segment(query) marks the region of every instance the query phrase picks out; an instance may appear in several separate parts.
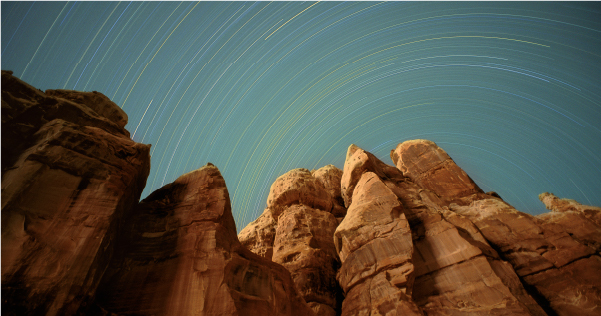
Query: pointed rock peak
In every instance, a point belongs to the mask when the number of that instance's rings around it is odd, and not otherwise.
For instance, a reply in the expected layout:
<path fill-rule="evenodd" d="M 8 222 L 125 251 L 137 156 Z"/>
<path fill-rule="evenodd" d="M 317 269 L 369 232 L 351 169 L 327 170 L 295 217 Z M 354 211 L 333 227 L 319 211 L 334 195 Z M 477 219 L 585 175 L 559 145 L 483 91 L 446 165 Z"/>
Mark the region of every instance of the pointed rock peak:
<path fill-rule="evenodd" d="M 547 209 L 553 212 L 563 212 L 570 211 L 581 212 L 591 214 L 596 213 L 596 217 L 601 217 L 601 209 L 600 207 L 584 205 L 572 199 L 562 198 L 557 197 L 552 193 L 544 192 L 538 196 L 540 201 L 544 203 Z"/>
<path fill-rule="evenodd" d="M 203 178 L 207 176 L 211 178 L 219 179 L 219 183 L 225 187 L 225 182 L 219 170 L 216 166 L 209 162 L 205 165 L 197 169 L 184 174 L 177 178 L 173 183 L 185 183 L 201 181 L 206 180 Z M 213 180 L 209 180 L 210 184 L 214 182 Z"/>
<path fill-rule="evenodd" d="M 544 204 L 547 209 L 556 212 L 575 211 L 577 206 L 582 205 L 574 200 L 568 199 L 562 199 L 556 196 L 553 193 L 545 192 L 538 196 L 539 200 Z"/>
<path fill-rule="evenodd" d="M 403 177 L 401 173 L 395 168 L 384 163 L 374 155 L 360 148 L 353 144 L 349 147 L 341 180 L 341 194 L 344 200 L 345 206 L 349 207 L 351 203 L 353 191 L 362 174 L 366 172 L 372 172 L 382 179 L 390 179 L 401 180 Z"/>
<path fill-rule="evenodd" d="M 225 182 L 218 168 L 210 163 L 198 169 L 184 174 L 171 183 L 166 185 L 152 193 L 140 203 L 139 208 L 148 210 L 161 209 L 176 217 L 182 227 L 197 222 L 212 222 L 220 224 L 219 234 L 230 244 L 237 242 L 236 229 L 235 223 L 231 209 L 229 194 Z"/>
<path fill-rule="evenodd" d="M 397 167 L 403 174 L 404 176 L 409 177 L 412 181 L 426 189 L 433 191 L 441 197 L 448 201 L 455 201 L 461 204 L 469 204 L 471 195 L 484 193 L 462 169 L 458 166 L 455 163 L 447 153 L 433 142 L 428 140 L 419 139 L 406 141 L 398 145 L 391 156 Z"/>
<path fill-rule="evenodd" d="M 352 144 L 348 147 L 347 152 L 346 159 L 347 159 L 351 156 L 358 150 L 362 150 L 361 148 L 354 144 Z"/>

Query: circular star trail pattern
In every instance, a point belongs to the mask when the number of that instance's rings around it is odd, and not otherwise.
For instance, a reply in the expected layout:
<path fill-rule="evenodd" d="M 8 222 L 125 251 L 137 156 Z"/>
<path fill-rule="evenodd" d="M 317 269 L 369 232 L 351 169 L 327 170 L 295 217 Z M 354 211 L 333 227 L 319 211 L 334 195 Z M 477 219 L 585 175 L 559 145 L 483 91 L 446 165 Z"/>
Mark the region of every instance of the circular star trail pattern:
<path fill-rule="evenodd" d="M 152 168 L 143 197 L 181 175 L 212 162 L 222 171 L 231 196 L 234 215 L 239 231 L 263 211 L 270 186 L 278 176 L 294 168 L 316 169 L 331 163 L 342 169 L 348 146 L 353 143 L 392 165 L 388 152 L 402 141 L 421 138 L 435 141 L 486 191 L 495 191 L 519 210 L 537 215 L 545 210 L 536 195 L 547 191 L 591 205 L 601 205 L 601 7 L 600 3 L 551 2 L 452 2 L 349 2 L 200 2 L 2 2 L 2 69 L 13 70 L 15 75 L 41 89 L 69 89 L 102 92 L 123 108 L 130 118 L 127 128 L 135 141 L 151 144 Z"/>

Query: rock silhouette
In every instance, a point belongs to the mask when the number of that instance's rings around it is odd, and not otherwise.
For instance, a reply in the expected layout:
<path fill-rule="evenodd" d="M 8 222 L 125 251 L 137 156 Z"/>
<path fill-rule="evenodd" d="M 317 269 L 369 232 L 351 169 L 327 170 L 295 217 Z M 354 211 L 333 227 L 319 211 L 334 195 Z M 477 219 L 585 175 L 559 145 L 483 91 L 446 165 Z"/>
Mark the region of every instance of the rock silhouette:
<path fill-rule="evenodd" d="M 42 92 L 2 70 L 2 314 L 10 315 L 422 315 L 601 315 L 601 209 L 544 193 L 538 197 L 551 212 L 535 216 L 520 212 L 492 192 L 484 193 L 444 150 L 429 140 L 406 140 L 391 151 L 392 166 L 353 144 L 348 149 L 342 171 L 331 164 L 317 170 L 294 169 L 278 177 L 271 187 L 264 212 L 237 235 L 228 190 L 219 169 L 210 163 L 181 177 L 139 201 L 150 170 L 149 146 L 133 142 L 125 128 L 128 115 L 101 93 L 54 90 Z"/>

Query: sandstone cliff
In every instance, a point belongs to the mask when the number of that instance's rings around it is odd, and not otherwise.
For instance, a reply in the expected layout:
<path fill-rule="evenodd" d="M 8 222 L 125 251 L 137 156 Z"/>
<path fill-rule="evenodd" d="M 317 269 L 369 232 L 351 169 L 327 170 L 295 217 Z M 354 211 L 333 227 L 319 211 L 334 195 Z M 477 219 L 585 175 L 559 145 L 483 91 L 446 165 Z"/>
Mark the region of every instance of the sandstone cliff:
<path fill-rule="evenodd" d="M 122 219 L 138 201 L 150 169 L 149 146 L 133 142 L 124 128 L 128 118 L 120 108 L 100 93 L 92 92 L 86 93 L 62 90 L 48 90 L 45 94 L 4 71 L 2 78 L 2 313 L 8 315 L 70 315 L 92 300 L 97 286 L 111 256 L 116 232 L 122 227 Z"/>
<path fill-rule="evenodd" d="M 494 193 L 484 193 L 441 147 L 428 140 L 413 140 L 399 144 L 390 154 L 396 169 L 354 145 L 349 147 L 340 181 L 340 199 L 336 189 L 327 189 L 332 199 L 347 208 L 332 236 L 340 264 L 336 274 L 342 305 L 337 315 L 598 315 L 601 311 L 600 247 L 601 241 L 601 208 L 582 205 L 572 200 L 562 200 L 546 192 L 539 197 L 552 212 L 534 217 L 516 210 Z M 290 214 L 312 214 L 306 207 L 317 205 L 324 210 L 330 210 L 326 196 L 313 186 L 283 185 L 283 179 L 290 179 L 295 170 L 277 179 L 272 188 L 266 211 L 255 221 L 242 230 L 239 236 L 246 246 L 258 253 L 271 253 L 277 238 L 279 252 L 299 254 L 312 248 L 290 234 L 280 233 L 277 217 L 291 209 Z M 304 222 L 300 231 L 327 231 L 315 222 Z M 273 203 L 273 198 L 279 199 L 285 207 Z M 297 268 L 288 268 L 294 274 Z"/>
<path fill-rule="evenodd" d="M 267 203 L 267 208 L 259 218 L 240 232 L 239 239 L 252 251 L 282 265 L 290 271 L 296 287 L 306 301 L 318 315 L 336 315 L 341 301 L 336 278 L 336 271 L 340 265 L 332 237 L 338 221 L 333 213 L 344 216 L 345 210 L 340 204 L 340 190 L 336 184 L 340 178 L 341 171 L 330 165 L 313 172 L 306 169 L 294 169 L 279 177 L 271 187 Z"/>
<path fill-rule="evenodd" d="M 173 182 L 155 191 L 140 203 L 134 210 L 119 238 L 121 247 L 110 264 L 97 294 L 97 308 L 104 312 L 127 315 L 308 315 L 312 312 L 294 288 L 289 272 L 280 265 L 255 255 L 241 245 L 238 240 L 229 197 L 225 182 L 217 168 L 210 164 L 184 175 Z"/>
<path fill-rule="evenodd" d="M 493 192 L 485 194 L 442 148 L 427 140 L 404 141 L 391 151 L 392 166 L 353 144 L 348 149 L 343 171 L 331 165 L 316 170 L 294 169 L 278 177 L 270 189 L 264 213 L 237 235 L 226 184 L 218 169 L 210 164 L 184 175 L 138 202 L 150 169 L 149 145 L 134 143 L 125 129 L 127 117 L 120 108 L 100 93 L 59 90 L 40 91 L 2 71 L 2 313 L 10 315 L 417 315 L 601 315 L 601 209 L 544 193 L 538 196 L 551 212 L 535 216 L 519 212 Z"/>

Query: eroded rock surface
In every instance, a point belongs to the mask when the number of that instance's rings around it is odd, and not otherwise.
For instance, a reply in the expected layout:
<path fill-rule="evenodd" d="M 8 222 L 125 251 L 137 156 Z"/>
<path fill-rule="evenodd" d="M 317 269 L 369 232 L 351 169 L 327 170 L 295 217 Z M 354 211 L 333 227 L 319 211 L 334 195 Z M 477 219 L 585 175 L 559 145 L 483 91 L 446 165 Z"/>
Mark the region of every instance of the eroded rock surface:
<path fill-rule="evenodd" d="M 339 221 L 335 216 L 344 216 L 346 209 L 341 205 L 340 182 L 341 171 L 331 164 L 312 172 L 306 169 L 294 169 L 277 178 L 271 187 L 267 203 L 267 208 L 261 216 L 242 230 L 238 236 L 243 244 L 252 251 L 286 267 L 292 275 L 296 287 L 306 301 L 318 315 L 335 315 L 340 305 L 340 290 L 336 281 L 336 272 L 340 264 L 332 238 Z"/>
<path fill-rule="evenodd" d="M 123 218 L 138 201 L 150 169 L 149 146 L 132 141 L 124 128 L 128 118 L 120 108 L 99 92 L 51 91 L 44 93 L 16 78 L 10 72 L 2 71 L 2 312 L 6 315 L 70 315 L 90 303 L 112 252 L 117 231 L 121 228 Z"/>
<path fill-rule="evenodd" d="M 590 305 L 601 306 L 598 296 L 600 283 L 594 286 L 589 283 L 572 282 L 569 286 L 570 290 L 564 291 L 562 283 L 572 279 L 576 272 L 570 270 L 571 263 L 580 260 L 587 260 L 592 271 L 596 271 L 595 260 L 590 260 L 598 251 L 598 239 L 593 236 L 599 227 L 580 213 L 554 217 L 545 215 L 536 218 L 516 210 L 497 196 L 483 193 L 462 169 L 458 167 L 446 153 L 432 142 L 424 140 L 414 140 L 399 144 L 391 154 L 392 159 L 400 170 L 422 188 L 434 192 L 441 198 L 438 204 L 443 208 L 469 219 L 480 231 L 482 235 L 499 253 L 500 258 L 509 263 L 537 301 L 548 313 L 563 315 L 576 312 L 586 315 L 592 315 L 599 312 L 596 308 L 591 308 Z M 559 223 L 568 216 L 572 220 L 579 218 L 577 226 L 584 227 L 580 235 L 572 236 L 574 227 L 565 226 Z M 524 298 L 517 297 L 519 301 L 527 306 L 533 306 Z M 537 277 L 542 272 L 545 276 Z M 535 312 L 529 307 L 530 313 Z"/>
<path fill-rule="evenodd" d="M 332 209 L 332 198 L 322 183 L 312 176 L 311 172 L 306 169 L 298 168 L 300 169 L 294 169 L 277 178 L 270 188 L 270 192 L 268 196 L 267 206 L 272 214 L 273 218 L 277 220 L 281 213 L 288 207 L 295 204 L 301 204 L 330 213 Z"/>
<path fill-rule="evenodd" d="M 346 209 L 344 206 L 344 201 L 341 194 L 341 189 L 340 187 L 343 171 L 339 169 L 333 165 L 328 165 L 312 172 L 313 177 L 314 176 L 316 180 L 320 182 L 328 192 L 332 198 L 333 206 L 332 210 L 332 214 L 337 218 L 344 217 L 346 213 Z"/>
<path fill-rule="evenodd" d="M 195 171 L 182 176 L 172 183 L 154 192 L 139 204 L 129 221 L 129 225 L 120 236 L 123 247 L 110 265 L 98 293 L 97 304 L 101 309 L 115 314 L 171 315 L 311 315 L 312 311 L 295 289 L 289 272 L 281 266 L 254 254 L 242 246 L 238 240 L 226 185 L 218 169 L 210 164 Z"/>
<path fill-rule="evenodd" d="M 382 162 L 371 154 L 352 144 L 348 149 L 341 183 L 342 195 L 348 208 L 347 214 L 336 230 L 333 238 L 342 263 L 337 278 L 346 296 L 342 306 L 342 315 L 398 314 L 421 315 L 421 311 L 411 297 L 415 275 L 412 259 L 413 253 L 413 245 L 409 223 L 404 213 L 404 208 L 400 200 L 390 187 L 395 181 L 403 178 L 398 171 Z"/>
<path fill-rule="evenodd" d="M 238 237 L 243 246 L 244 246 L 252 252 L 267 259 L 271 260 L 273 255 L 273 247 L 276 233 L 277 223 L 273 217 L 270 210 L 266 209 L 256 220 L 248 224 L 238 235 Z"/>
<path fill-rule="evenodd" d="M 463 204 L 463 198 L 470 197 L 469 201 L 473 199 L 472 195 L 485 194 L 462 169 L 456 165 L 444 150 L 431 141 L 418 139 L 414 140 L 406 141 L 398 145 L 395 150 L 391 151 L 391 157 L 394 163 L 404 176 L 408 177 L 416 184 L 437 194 L 440 198 L 444 199 L 447 203 L 452 202 Z"/>
<path fill-rule="evenodd" d="M 355 186 L 352 201 L 345 217 L 336 230 L 334 239 L 342 264 L 337 277 L 340 284 L 346 295 L 342 308 L 342 315 L 366 315 L 378 313 L 385 314 L 390 312 L 398 314 L 409 312 L 416 315 L 422 314 L 411 298 L 414 278 L 414 266 L 412 262 L 413 246 L 409 224 L 404 214 L 402 205 L 394 194 L 374 172 L 365 172 Z"/>
<path fill-rule="evenodd" d="M 305 205 L 296 204 L 286 209 L 279 218 L 274 245 L 273 261 L 282 265 L 291 272 L 296 287 L 307 302 L 320 309 L 334 311 L 337 304 L 337 294 L 338 288 L 335 277 L 339 262 L 333 242 L 332 237 L 337 225 L 336 218 L 330 213 L 311 208 Z"/>
<path fill-rule="evenodd" d="M 343 263 L 338 275 L 339 282 L 348 295 L 343 304 L 343 315 L 357 315 L 370 312 L 380 314 L 382 310 L 398 315 L 402 313 L 435 315 L 440 314 L 480 314 L 484 312 L 491 314 L 524 314 L 545 315 L 543 311 L 522 287 L 517 276 L 511 267 L 500 260 L 499 256 L 469 219 L 451 212 L 446 206 L 447 200 L 454 200 L 455 191 L 463 197 L 469 194 L 480 193 L 477 189 L 458 190 L 456 184 L 438 187 L 439 193 L 415 183 L 411 177 L 428 182 L 427 175 L 435 174 L 423 168 L 417 172 L 404 168 L 395 171 L 372 155 L 355 146 L 351 146 L 348 151 L 341 188 L 355 188 L 346 192 L 347 200 L 351 201 L 347 215 L 336 231 L 335 240 Z M 398 155 L 406 157 L 405 164 L 421 166 L 420 158 L 433 167 L 453 170 L 449 157 L 441 150 L 436 154 L 429 155 L 422 149 L 416 153 L 414 148 L 410 147 L 412 151 L 408 156 L 399 150 Z M 388 299 L 373 300 L 366 287 L 373 289 L 377 284 L 379 291 L 390 295 Z M 389 214 L 387 225 L 381 225 L 378 214 Z M 388 224 L 396 215 L 404 224 L 395 226 Z M 376 276 L 378 271 L 386 271 L 386 282 Z M 442 189 L 451 189 L 453 194 L 443 194 Z M 347 284 L 361 288 L 356 293 Z M 354 264 L 350 258 L 363 257 Z M 373 250 L 368 250 L 371 245 L 381 244 Z M 403 294 L 391 294 L 395 289 Z M 379 254 L 371 259 L 368 254 Z M 354 181 L 360 173 L 359 182 Z"/>

